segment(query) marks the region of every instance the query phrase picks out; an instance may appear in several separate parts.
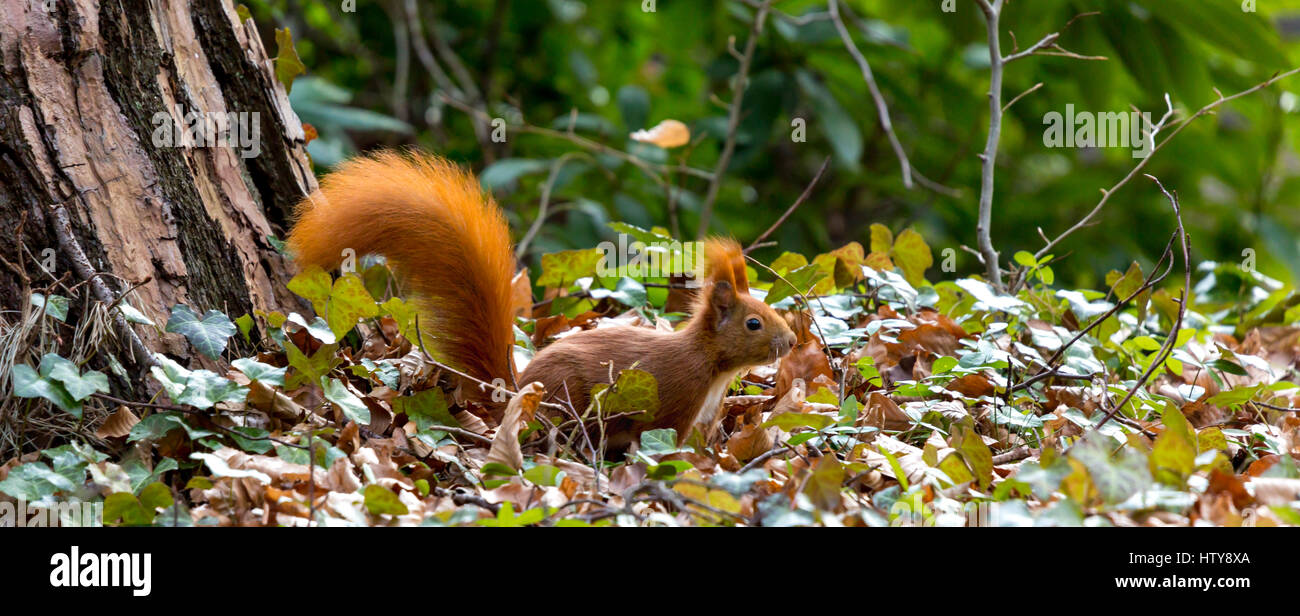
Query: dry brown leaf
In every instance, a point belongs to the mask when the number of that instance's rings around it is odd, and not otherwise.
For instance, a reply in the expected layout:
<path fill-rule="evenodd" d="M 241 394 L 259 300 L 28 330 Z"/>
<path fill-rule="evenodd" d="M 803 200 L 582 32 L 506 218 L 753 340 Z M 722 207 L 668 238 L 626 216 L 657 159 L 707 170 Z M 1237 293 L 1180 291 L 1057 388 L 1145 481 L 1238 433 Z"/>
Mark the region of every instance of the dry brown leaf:
<path fill-rule="evenodd" d="M 807 383 L 814 383 L 818 376 L 824 376 L 834 381 L 834 374 L 822 346 L 819 341 L 813 340 L 796 347 L 787 355 L 781 359 L 775 382 L 773 394 L 779 398 L 784 397 L 796 379 L 800 379 Z"/>
<path fill-rule="evenodd" d="M 534 345 L 539 347 L 552 337 L 558 334 L 569 330 L 572 326 L 568 318 L 562 314 L 538 318 L 535 322 L 532 338 Z"/>
<path fill-rule="evenodd" d="M 1253 498 L 1245 487 L 1241 477 L 1215 469 L 1211 473 L 1209 479 L 1209 485 L 1206 491 L 1206 495 L 1216 495 L 1225 493 L 1230 495 L 1234 506 L 1241 510 L 1252 503 Z"/>
<path fill-rule="evenodd" d="M 754 407 L 746 411 L 742 421 L 742 427 L 731 436 L 727 443 L 727 451 L 739 462 L 744 463 L 766 452 L 772 448 L 779 429 L 774 427 L 765 429 L 761 427 L 762 417 L 759 407 Z"/>
<path fill-rule="evenodd" d="M 531 318 L 533 301 L 531 282 L 528 268 L 521 268 L 511 281 L 512 297 L 512 311 L 515 316 L 521 316 L 525 318 Z"/>
<path fill-rule="evenodd" d="M 883 430 L 907 430 L 912 424 L 910 417 L 890 398 L 879 392 L 874 391 L 869 394 L 860 422 L 864 425 L 877 427 Z"/>
<path fill-rule="evenodd" d="M 962 376 L 950 382 L 946 387 L 946 389 L 959 393 L 967 397 L 974 398 L 991 395 L 995 392 L 996 388 L 984 375 L 977 373 Z"/>
<path fill-rule="evenodd" d="M 101 439 L 125 437 L 129 434 L 133 426 L 137 424 L 140 420 L 129 408 L 123 405 L 119 407 L 117 411 L 105 419 L 103 423 L 95 432 L 96 437 Z"/>

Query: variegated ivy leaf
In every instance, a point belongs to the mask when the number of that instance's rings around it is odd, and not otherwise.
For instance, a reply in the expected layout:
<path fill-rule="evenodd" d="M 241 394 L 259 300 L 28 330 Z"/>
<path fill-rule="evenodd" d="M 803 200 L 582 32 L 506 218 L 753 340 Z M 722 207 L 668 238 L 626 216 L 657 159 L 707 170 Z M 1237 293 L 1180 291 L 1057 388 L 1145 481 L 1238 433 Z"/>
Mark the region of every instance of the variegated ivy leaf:
<path fill-rule="evenodd" d="M 320 383 L 326 399 L 337 406 L 348 419 L 362 425 L 368 425 L 371 420 L 370 412 L 362 400 L 350 391 L 341 381 L 321 376 Z"/>
<path fill-rule="evenodd" d="M 252 358 L 242 358 L 232 361 L 231 365 L 246 375 L 249 379 L 271 385 L 283 386 L 287 367 L 278 368 L 258 361 Z"/>
<path fill-rule="evenodd" d="M 182 334 L 198 351 L 210 358 L 217 359 L 225 349 L 229 338 L 236 333 L 237 329 L 232 321 L 224 314 L 215 310 L 209 310 L 200 318 L 192 309 L 184 305 L 173 306 L 165 331 Z"/>
<path fill-rule="evenodd" d="M 194 370 L 186 381 L 185 388 L 174 401 L 179 404 L 186 404 L 201 408 L 210 408 L 219 402 L 242 402 L 248 394 L 248 388 L 238 384 L 222 376 L 207 370 Z"/>

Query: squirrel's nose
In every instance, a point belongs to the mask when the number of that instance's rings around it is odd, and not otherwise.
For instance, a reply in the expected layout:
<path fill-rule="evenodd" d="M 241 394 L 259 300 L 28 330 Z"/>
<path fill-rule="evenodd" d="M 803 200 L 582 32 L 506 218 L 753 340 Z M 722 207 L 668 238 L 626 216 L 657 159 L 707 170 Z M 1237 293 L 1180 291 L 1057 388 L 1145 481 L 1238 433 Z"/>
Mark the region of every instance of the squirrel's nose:
<path fill-rule="evenodd" d="M 791 351 L 797 340 L 795 335 L 793 332 L 787 331 L 783 337 L 783 347 L 780 353 L 783 355 Z"/>

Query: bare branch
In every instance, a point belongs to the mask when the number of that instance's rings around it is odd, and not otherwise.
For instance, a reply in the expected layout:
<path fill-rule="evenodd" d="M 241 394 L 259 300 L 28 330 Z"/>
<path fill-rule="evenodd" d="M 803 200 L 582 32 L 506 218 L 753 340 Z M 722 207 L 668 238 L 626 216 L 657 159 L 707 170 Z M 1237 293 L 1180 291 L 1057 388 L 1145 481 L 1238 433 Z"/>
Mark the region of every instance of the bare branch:
<path fill-rule="evenodd" d="M 978 247 L 983 258 L 988 282 L 1001 291 L 1003 286 L 998 253 L 995 249 L 991 237 L 991 223 L 997 152 L 999 146 L 1003 109 L 1001 104 L 1004 61 L 1000 51 L 1000 41 L 999 24 L 1001 0 L 995 0 L 993 4 L 986 0 L 975 0 L 985 15 L 990 63 L 990 88 L 988 93 L 990 114 L 989 125 L 985 147 L 981 157 L 982 163 L 981 186 L 976 233 Z"/>
<path fill-rule="evenodd" d="M 1045 36 L 1040 40 L 1029 48 L 1019 52 L 1013 53 L 1003 58 L 1002 62 L 1004 65 L 1031 55 L 1033 55 L 1043 49 L 1052 47 L 1060 36 L 1060 32 L 1052 32 Z"/>
<path fill-rule="evenodd" d="M 855 44 L 839 13 L 839 0 L 828 0 L 828 11 L 845 46 L 858 65 L 874 102 L 879 120 L 898 159 L 901 167 L 904 186 L 910 190 L 913 186 L 913 181 L 910 162 L 894 130 L 888 108 L 880 91 L 869 63 Z"/>

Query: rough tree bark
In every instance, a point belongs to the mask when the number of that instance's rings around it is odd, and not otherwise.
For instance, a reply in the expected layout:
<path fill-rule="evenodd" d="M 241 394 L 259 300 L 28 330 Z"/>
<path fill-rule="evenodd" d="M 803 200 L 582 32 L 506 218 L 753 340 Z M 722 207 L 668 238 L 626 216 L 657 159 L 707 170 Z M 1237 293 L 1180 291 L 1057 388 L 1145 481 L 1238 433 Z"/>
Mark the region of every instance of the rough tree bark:
<path fill-rule="evenodd" d="M 291 205 L 316 186 L 305 151 L 304 128 L 290 107 L 252 22 L 240 22 L 231 0 L 0 0 L 0 227 L 10 240 L 0 239 L 0 310 L 22 311 L 29 292 L 67 274 L 67 285 L 87 280 L 94 301 L 110 303 L 132 288 L 128 301 L 160 325 L 156 328 L 116 321 L 113 353 L 142 388 L 143 351 L 162 351 L 185 359 L 194 356 L 182 337 L 160 332 L 172 305 L 187 304 L 200 311 L 219 309 L 233 318 L 256 310 L 299 309 L 298 301 L 285 289 L 290 267 L 267 238 L 280 236 Z M 224 141 L 187 146 L 168 143 L 166 126 L 189 126 L 186 114 L 227 114 L 233 112 L 257 124 L 259 138 L 251 148 L 238 149 Z M 54 256 L 53 272 L 42 271 L 42 255 Z"/>

